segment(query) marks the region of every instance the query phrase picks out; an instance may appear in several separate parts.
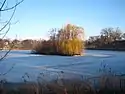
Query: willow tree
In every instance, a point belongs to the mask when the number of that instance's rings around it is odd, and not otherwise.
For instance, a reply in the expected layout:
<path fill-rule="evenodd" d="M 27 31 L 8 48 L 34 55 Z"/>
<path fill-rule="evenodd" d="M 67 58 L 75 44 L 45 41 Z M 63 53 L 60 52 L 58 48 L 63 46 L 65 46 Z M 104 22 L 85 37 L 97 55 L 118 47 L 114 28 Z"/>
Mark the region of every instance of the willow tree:
<path fill-rule="evenodd" d="M 37 53 L 46 54 L 61 55 L 66 55 L 70 56 L 77 55 L 81 55 L 83 51 L 84 47 L 83 38 L 84 40 L 84 29 L 81 27 L 75 25 L 69 24 L 66 25 L 66 26 L 60 29 L 53 29 L 49 32 L 50 34 L 50 39 L 48 41 L 44 42 L 43 42 L 39 45 L 43 45 L 41 47 L 37 45 L 36 46 L 33 50 Z"/>
<path fill-rule="evenodd" d="M 75 25 L 67 24 L 66 26 L 58 31 L 57 36 L 58 46 L 57 44 L 58 53 L 66 55 L 81 55 L 83 51 L 84 46 L 83 42 L 84 36 L 84 29 L 81 27 Z"/>

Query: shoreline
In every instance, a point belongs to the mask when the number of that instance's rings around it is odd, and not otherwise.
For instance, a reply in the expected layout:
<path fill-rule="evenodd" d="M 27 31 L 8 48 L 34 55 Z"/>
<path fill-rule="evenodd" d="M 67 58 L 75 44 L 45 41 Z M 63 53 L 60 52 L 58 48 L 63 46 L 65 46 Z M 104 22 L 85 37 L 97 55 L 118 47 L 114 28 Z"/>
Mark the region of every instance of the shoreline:
<path fill-rule="evenodd" d="M 85 53 L 75 54 L 67 54 L 55 53 L 43 53 L 32 50 L 31 49 L 31 54 L 37 54 L 42 55 L 46 55 L 59 56 L 83 56 L 84 54 Z"/>
<path fill-rule="evenodd" d="M 118 52 L 122 52 L 122 51 L 125 52 L 125 48 L 122 49 L 114 49 L 114 48 L 85 48 L 85 50 L 103 50 L 103 51 L 118 51 Z M 58 56 L 84 56 L 84 53 L 79 55 L 40 54 L 40 55 L 55 55 L 55 56 L 58 55 Z M 32 49 L 11 49 L 13 51 L 29 50 L 32 51 Z M 39 54 L 39 53 L 33 53 L 31 52 L 31 54 Z M 6 49 L 6 50 L 9 50 L 9 49 Z M 4 49 L 5 50 L 5 49 Z"/>
<path fill-rule="evenodd" d="M 124 51 L 125 51 L 125 48 L 84 48 L 87 50 L 98 50 L 111 51 L 121 51 L 119 52 Z"/>
<path fill-rule="evenodd" d="M 41 55 L 45 55 L 58 56 L 68 56 L 75 57 L 80 56 L 84 56 L 84 54 L 75 55 L 71 55 L 59 54 L 49 54 L 39 53 L 35 53 L 31 52 L 31 54 L 35 54 L 38 55 L 36 54 Z"/>

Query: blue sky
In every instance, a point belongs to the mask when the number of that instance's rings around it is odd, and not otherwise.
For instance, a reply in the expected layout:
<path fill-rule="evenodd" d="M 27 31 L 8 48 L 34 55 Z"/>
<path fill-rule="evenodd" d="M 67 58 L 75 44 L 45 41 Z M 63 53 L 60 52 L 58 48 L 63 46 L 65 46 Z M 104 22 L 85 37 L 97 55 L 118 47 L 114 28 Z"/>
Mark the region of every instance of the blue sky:
<path fill-rule="evenodd" d="M 8 34 L 7 37 L 9 38 L 13 38 L 13 39 L 17 36 L 18 39 L 23 39 L 30 38 L 34 39 L 35 38 L 39 39 L 40 38 L 47 38 L 48 34 L 48 30 L 49 30 L 52 28 L 60 28 L 64 25 L 68 23 L 69 23 L 81 26 L 82 27 L 85 29 L 85 37 L 87 38 L 90 36 L 96 35 L 100 34 L 100 30 L 103 28 L 108 27 L 120 27 L 123 32 L 125 32 L 125 0 L 24 0 L 24 2 L 17 8 L 13 21 L 14 22 L 18 20 L 19 22 L 11 27 L 11 29 Z"/>

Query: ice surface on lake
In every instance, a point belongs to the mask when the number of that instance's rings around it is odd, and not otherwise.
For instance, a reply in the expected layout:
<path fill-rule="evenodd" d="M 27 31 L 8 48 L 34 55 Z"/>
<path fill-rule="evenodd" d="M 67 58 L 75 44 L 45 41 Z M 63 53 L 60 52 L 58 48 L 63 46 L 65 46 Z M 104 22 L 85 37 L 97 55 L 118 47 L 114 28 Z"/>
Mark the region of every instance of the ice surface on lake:
<path fill-rule="evenodd" d="M 28 73 L 34 81 L 39 74 L 40 73 L 44 71 L 49 71 L 53 73 L 59 72 L 62 71 L 68 75 L 71 74 L 69 75 L 73 74 L 69 77 L 76 77 L 77 74 L 78 75 L 94 75 L 98 74 L 98 71 L 101 66 L 102 63 L 107 65 L 112 68 L 112 70 L 116 72 L 125 73 L 125 69 L 124 71 L 125 65 L 125 52 L 109 51 L 104 51 L 90 50 L 86 50 L 85 52 L 85 56 L 78 56 L 74 57 L 66 56 L 62 56 L 40 55 L 30 54 L 30 51 L 21 51 L 23 50 L 18 51 L 14 50 L 16 51 L 11 51 L 4 60 L 0 62 L 0 74 L 7 72 L 10 68 L 14 67 L 12 70 L 2 77 L 2 78 L 6 78 L 9 81 L 15 81 L 13 82 L 23 81 L 22 78 L 22 76 L 26 73 Z M 6 51 L 2 52 L 1 51 L 0 55 L 4 55 Z M 73 76 L 74 74 L 75 76 Z"/>

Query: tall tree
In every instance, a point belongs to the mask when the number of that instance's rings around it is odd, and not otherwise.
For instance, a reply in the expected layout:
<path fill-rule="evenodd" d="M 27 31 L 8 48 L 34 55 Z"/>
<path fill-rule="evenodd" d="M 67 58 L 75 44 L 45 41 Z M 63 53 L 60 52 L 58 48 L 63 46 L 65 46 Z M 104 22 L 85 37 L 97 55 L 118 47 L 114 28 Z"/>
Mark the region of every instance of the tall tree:
<path fill-rule="evenodd" d="M 59 30 L 57 35 L 58 37 L 58 43 L 59 41 L 58 45 L 59 43 L 58 47 L 61 47 L 59 49 L 61 53 L 66 54 L 72 55 L 77 54 L 81 54 L 83 47 L 84 49 L 83 45 L 84 33 L 84 29 L 78 26 L 73 25 L 69 24 L 68 23 L 65 27 Z"/>

